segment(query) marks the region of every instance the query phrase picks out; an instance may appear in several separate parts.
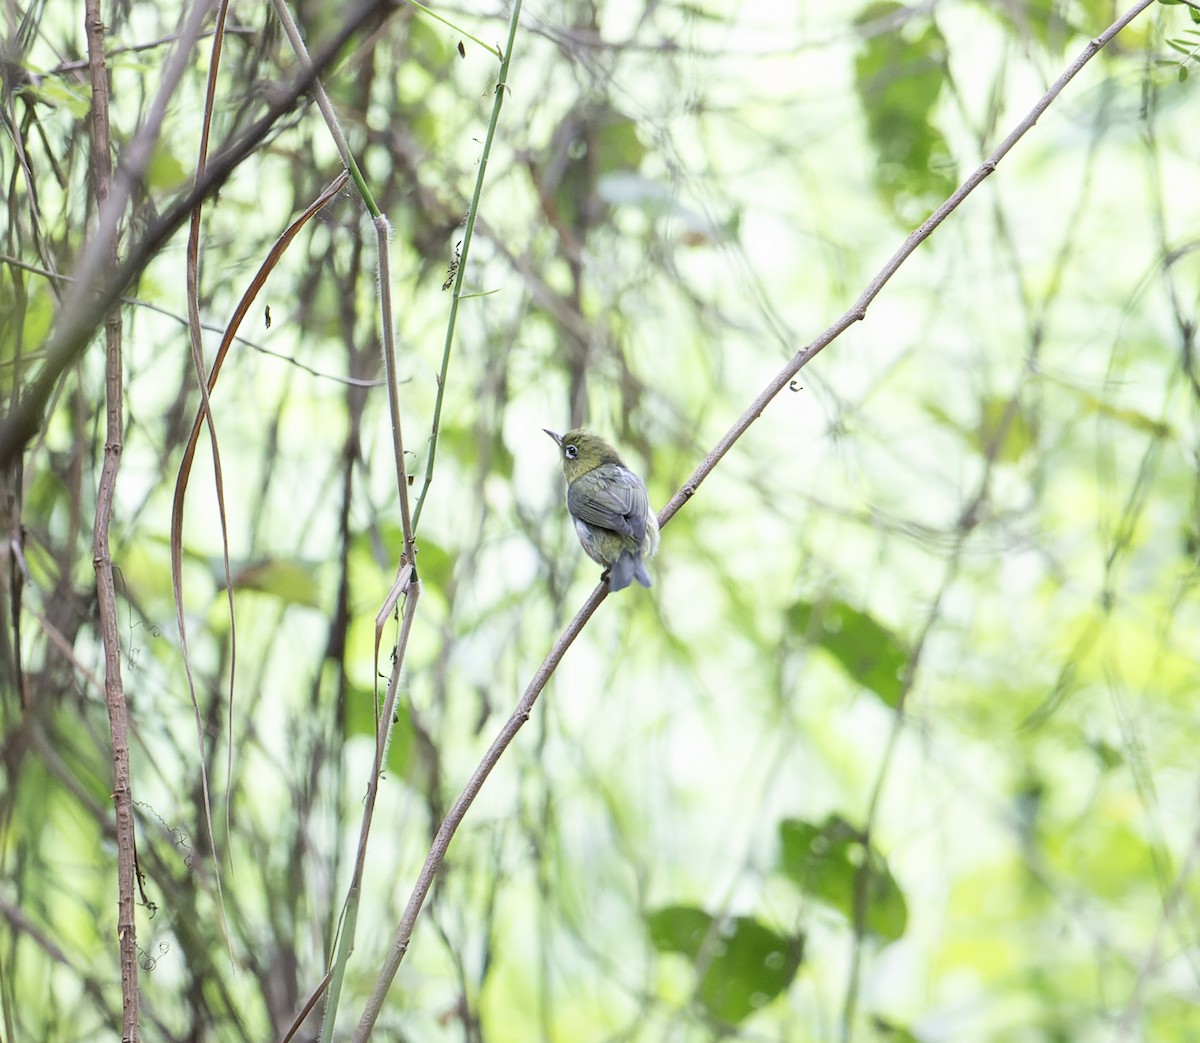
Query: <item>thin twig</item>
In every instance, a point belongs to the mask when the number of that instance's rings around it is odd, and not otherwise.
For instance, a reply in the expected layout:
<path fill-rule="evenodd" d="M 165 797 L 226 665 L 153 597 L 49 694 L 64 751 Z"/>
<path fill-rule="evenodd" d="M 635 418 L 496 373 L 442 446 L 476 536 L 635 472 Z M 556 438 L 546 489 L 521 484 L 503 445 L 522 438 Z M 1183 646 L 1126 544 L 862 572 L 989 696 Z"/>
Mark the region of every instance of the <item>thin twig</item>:
<path fill-rule="evenodd" d="M 354 946 L 362 879 L 365 868 L 367 846 L 393 722 L 401 672 L 398 664 L 405 656 L 420 592 L 419 584 L 408 582 L 413 575 L 412 565 L 404 565 L 398 582 L 402 588 L 409 587 L 396 648 L 397 662 L 393 668 L 384 705 L 377 724 L 375 756 L 365 801 L 354 870 L 343 913 L 343 921 L 339 933 L 337 953 L 331 973 L 321 1036 L 322 1043 L 332 1042 L 341 987 L 346 967 Z"/>
<path fill-rule="evenodd" d="M 351 377 L 316 369 L 293 356 L 268 348 L 257 341 L 239 334 L 234 340 L 259 353 L 289 365 L 316 378 L 354 387 L 372 388 L 382 386 L 382 380 Z M 25 262 L 11 255 L 0 252 L 0 263 L 29 272 L 55 283 L 73 281 L 75 277 L 51 271 L 41 266 Z M 117 298 L 120 304 L 148 310 L 168 318 L 186 328 L 188 324 L 188 318 L 157 303 L 133 296 L 124 295 Z M 201 322 L 203 331 L 224 334 L 225 325 L 210 322 Z M 0 370 L 14 363 L 9 362 L 0 364 Z"/>
<path fill-rule="evenodd" d="M 180 34 L 169 34 L 143 43 L 114 47 L 106 52 L 106 58 L 110 59 L 127 54 L 140 54 L 178 42 Z M 69 60 L 61 62 L 38 74 L 38 82 L 46 78 L 57 76 L 87 67 L 87 60 Z M 260 28 L 249 26 L 235 26 L 224 29 L 226 36 L 230 34 L 249 37 L 257 37 L 261 32 Z M 207 30 L 199 34 L 198 39 L 202 39 L 214 34 L 215 30 Z"/>
<path fill-rule="evenodd" d="M 323 207 L 338 196 L 348 179 L 348 174 L 343 170 L 302 213 L 292 221 L 270 250 L 241 297 L 226 329 L 207 376 L 202 378 L 204 389 L 201 406 L 197 411 L 180 464 L 173 496 L 169 538 L 170 546 L 171 584 L 176 606 L 176 621 L 197 731 L 205 818 L 209 841 L 216 853 L 208 791 L 208 776 L 203 749 L 204 727 L 197 700 L 188 650 L 183 597 L 182 563 L 183 559 L 183 520 L 187 488 L 206 414 L 204 405 L 215 388 L 223 363 L 234 341 L 237 330 L 279 260 L 298 234 Z M 219 872 L 219 859 L 215 857 L 213 862 L 220 915 L 219 926 L 232 950 L 225 923 L 223 894 Z M 228 560 L 226 556 L 226 585 L 232 593 L 233 584 L 228 571 Z M 233 606 L 230 594 L 230 613 L 232 618 Z"/>
<path fill-rule="evenodd" d="M 305 1022 L 328 985 L 333 971 L 329 970 L 313 992 L 305 1001 L 297 1013 L 291 1024 L 281 1038 L 280 1043 L 290 1043 Z"/>
<path fill-rule="evenodd" d="M 864 319 L 868 307 L 903 263 L 999 164 L 1079 71 L 1128 23 L 1155 1 L 1142 0 L 1091 42 L 1025 117 L 964 183 L 923 223 L 903 243 L 848 310 L 815 340 L 796 354 L 755 399 L 658 515 L 660 526 L 664 526 L 692 496 L 732 446 L 808 362 L 858 320 Z M 532 707 L 564 654 L 604 598 L 608 589 L 603 583 L 596 588 L 548 654 L 514 710 L 470 778 L 438 830 L 396 930 L 392 944 L 354 1034 L 353 1043 L 367 1042 L 410 941 L 418 916 L 457 829 L 496 763 L 529 717 Z"/>
<path fill-rule="evenodd" d="M 104 685 L 112 748 L 116 824 L 118 904 L 117 923 L 122 1002 L 122 1039 L 128 1043 L 139 1043 L 140 1031 L 135 904 L 136 855 L 127 710 L 121 672 L 121 653 L 110 542 L 110 524 L 123 440 L 123 395 L 122 320 L 119 306 L 113 306 L 105 316 L 106 402 L 106 434 L 93 533 L 93 557 L 105 668 Z M 85 22 L 92 93 L 91 126 L 91 155 L 96 208 L 103 214 L 114 190 L 108 103 L 109 89 L 104 53 L 104 24 L 99 0 L 85 0 Z M 118 230 L 115 223 L 105 244 L 109 262 L 116 265 Z"/>
<path fill-rule="evenodd" d="M 529 719 L 533 706 L 566 652 L 608 593 L 608 585 L 604 581 L 596 587 L 556 642 L 535 674 L 518 704 L 472 774 L 442 823 L 434 839 L 396 930 L 391 948 L 383 964 L 352 1039 L 354 1043 L 364 1043 L 369 1037 L 395 975 L 406 952 L 419 914 L 455 833 L 490 773 L 519 730 Z"/>
<path fill-rule="evenodd" d="M 204 356 L 199 305 L 199 254 L 203 200 L 198 200 L 191 215 L 186 253 L 185 282 L 189 340 L 194 375 L 200 395 L 200 414 L 207 428 L 213 464 L 213 479 L 221 541 L 230 633 L 230 643 L 227 712 L 227 745 L 225 822 L 227 832 L 230 828 L 233 781 L 233 721 L 237 650 L 236 624 L 229 550 L 229 528 L 218 434 L 212 410 Z M 205 752 L 205 730 L 197 695 L 184 619 L 181 569 L 177 572 L 174 566 L 177 554 L 182 559 L 182 532 L 178 533 L 179 545 L 172 527 L 172 577 L 175 593 L 180 649 L 194 716 L 204 822 L 213 856 L 212 862 L 220 928 L 232 953 L 232 945 L 228 936 L 219 851 L 214 832 L 211 795 Z M 200 182 L 205 173 L 229 0 L 218 0 L 215 29 L 211 47 L 194 182 Z"/>
<path fill-rule="evenodd" d="M 394 465 L 396 470 L 397 493 L 401 514 L 401 523 L 404 542 L 404 556 L 402 562 L 414 566 L 413 583 L 419 582 L 416 572 L 415 519 L 410 510 L 408 480 L 406 470 L 398 390 L 399 381 L 397 368 L 390 277 L 390 226 L 385 217 L 379 215 L 372 221 L 376 232 L 380 282 L 380 297 L 383 350 L 393 444 Z"/>
<path fill-rule="evenodd" d="M 337 149 L 372 217 L 377 219 L 381 216 L 381 212 L 358 165 L 323 84 L 318 76 L 312 80 L 312 95 L 315 100 Z M 273 7 L 302 69 L 308 70 L 313 63 L 302 34 L 285 0 L 273 0 Z"/>
<path fill-rule="evenodd" d="M 440 431 L 440 422 L 448 376 L 449 363 L 464 280 L 490 154 L 507 86 L 509 70 L 521 8 L 521 0 L 515 0 L 510 17 L 508 36 L 499 70 L 499 79 L 495 89 L 493 107 L 482 150 L 457 265 L 435 398 L 434 411 L 424 478 L 414 513 L 414 529 L 418 526 L 432 481 Z"/>
<path fill-rule="evenodd" d="M 436 395 L 424 483 L 410 522 L 406 486 L 394 372 L 389 371 L 388 383 L 393 423 L 407 564 L 415 566 L 414 534 L 431 484 L 450 358 L 466 266 L 490 154 L 503 103 L 521 9 L 521 0 L 515 0 L 509 21 L 508 36 L 500 65 L 493 105 L 475 183 L 455 279 Z M 504 733 L 497 739 L 482 762 L 468 786 L 440 828 L 397 931 L 396 941 L 355 1032 L 355 1040 L 368 1036 L 408 944 L 419 912 L 453 835 L 488 773 L 528 716 L 528 709 L 515 713 Z M 388 698 L 377 726 L 381 737 L 390 726 L 400 662 L 394 663 Z M 390 301 L 384 279 L 385 361 L 392 365 Z M 420 585 L 416 582 L 405 611 L 406 626 Z M 544 679 L 526 695 L 530 708 L 545 683 Z M 591 610 L 582 618 L 581 625 L 603 598 L 606 588 L 599 588 Z M 321 1039 L 331 1039 L 332 1007 Z M 381 261 L 386 259 L 386 241 L 381 243 Z M 376 227 L 382 230 L 386 225 L 377 218 Z M 569 639 L 559 652 L 559 657 L 569 644 Z M 437 841 L 444 836 L 440 852 Z M 365 847 L 365 833 L 360 843 Z"/>
<path fill-rule="evenodd" d="M 461 34 L 497 57 L 503 58 L 498 48 L 485 42 L 416 0 L 407 0 L 411 5 L 425 14 Z"/>
<path fill-rule="evenodd" d="M 661 511 L 659 517 L 660 529 L 695 494 L 699 486 L 734 444 L 773 400 L 815 356 L 855 323 L 864 319 L 869 306 L 904 262 L 937 228 L 996 168 L 999 162 L 1034 125 L 1042 114 L 1080 70 L 1123 28 L 1156 0 L 1140 0 L 1089 44 L 1039 100 L 1029 113 L 987 158 L 937 210 L 911 234 L 872 280 L 851 307 L 812 342 L 793 357 L 743 413 Z"/>
<path fill-rule="evenodd" d="M 99 229 L 84 247 L 73 271 L 77 285 L 92 286 L 92 293 L 70 292 L 57 314 L 54 330 L 47 340 L 41 370 L 0 423 L 0 474 L 8 468 L 40 428 L 45 407 L 66 370 L 78 359 L 103 316 L 147 266 L 171 235 L 188 219 L 196 202 L 215 193 L 260 145 L 281 118 L 294 109 L 320 71 L 333 61 L 366 20 L 391 7 L 390 0 L 367 0 L 349 15 L 327 42 L 316 49 L 312 67 L 303 70 L 281 90 L 268 111 L 229 146 L 214 156 L 204 177 L 163 212 L 160 218 L 151 222 L 116 271 L 104 278 L 112 266 L 103 262 L 92 243 L 100 234 Z"/>
<path fill-rule="evenodd" d="M 333 963 L 317 990 L 327 989 L 321 1034 L 322 1043 L 332 1040 L 346 968 L 355 943 L 362 875 L 365 868 L 368 843 L 383 765 L 395 718 L 394 706 L 409 636 L 421 590 L 415 567 L 416 549 L 403 442 L 391 286 L 390 261 L 391 227 L 377 204 L 351 150 L 323 84 L 316 77 L 311 90 L 331 136 L 370 215 L 375 232 L 379 274 L 379 301 L 384 363 L 404 548 L 393 590 L 394 597 L 406 596 L 403 622 L 392 657 L 392 675 L 383 711 L 376 719 L 376 755 L 365 799 L 354 871 L 344 904 Z M 273 6 L 302 68 L 308 68 L 313 62 L 286 0 L 273 0 Z M 310 997 L 306 1009 L 317 1003 L 319 990 Z M 376 627 L 376 660 L 380 628 Z"/>

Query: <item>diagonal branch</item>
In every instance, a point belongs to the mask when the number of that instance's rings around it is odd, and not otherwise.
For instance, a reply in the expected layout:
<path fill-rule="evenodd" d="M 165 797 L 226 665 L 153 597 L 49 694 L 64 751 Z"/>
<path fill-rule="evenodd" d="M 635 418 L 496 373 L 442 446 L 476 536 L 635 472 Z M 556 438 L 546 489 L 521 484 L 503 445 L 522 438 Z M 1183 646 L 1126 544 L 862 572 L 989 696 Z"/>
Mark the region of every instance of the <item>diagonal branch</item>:
<path fill-rule="evenodd" d="M 1121 30 L 1156 0 L 1139 0 L 1099 36 L 1093 39 L 1038 101 L 1026 116 L 944 203 L 911 234 L 872 280 L 851 307 L 812 342 L 793 357 L 755 399 L 660 512 L 660 526 L 665 525 L 691 497 L 723 457 L 772 401 L 814 357 L 856 322 L 865 320 L 867 309 L 904 262 L 979 185 L 995 170 L 1001 160 L 1032 127 L 1068 84 Z"/>
<path fill-rule="evenodd" d="M 491 771 L 529 717 L 536 701 L 566 652 L 608 593 L 607 581 L 596 587 L 556 642 L 531 680 L 521 699 L 468 781 L 438 830 L 396 930 L 392 946 L 386 958 L 352 1039 L 354 1043 L 364 1043 L 369 1037 L 395 975 L 406 952 L 421 909 L 458 828 Z"/>
<path fill-rule="evenodd" d="M 729 450 L 772 401 L 812 359 L 853 324 L 864 319 L 868 308 L 899 268 L 956 208 L 994 171 L 1000 161 L 1032 127 L 1076 75 L 1121 30 L 1155 1 L 1140 0 L 1089 44 L 1038 101 L 1028 114 L 946 201 L 909 236 L 868 285 L 849 309 L 809 345 L 800 350 L 760 393 L 658 515 L 663 527 L 686 503 Z M 367 1043 L 392 982 L 405 955 L 420 911 L 456 832 L 491 771 L 532 712 L 534 704 L 565 653 L 608 593 L 603 583 L 595 589 L 548 653 L 517 705 L 470 778 L 438 830 L 394 934 L 393 941 L 353 1037 L 354 1043 Z"/>
<path fill-rule="evenodd" d="M 113 267 L 89 244 L 85 245 L 75 269 L 75 291 L 59 310 L 53 332 L 42 348 L 44 361 L 38 374 L 0 424 L 0 473 L 7 472 L 32 437 L 39 431 L 46 405 L 65 371 L 79 358 L 103 317 L 139 276 L 169 238 L 188 220 L 195 205 L 217 192 L 239 166 L 260 146 L 280 119 L 295 108 L 322 70 L 331 64 L 363 24 L 392 8 L 388 0 L 365 0 L 324 44 L 315 50 L 312 65 L 304 68 L 281 92 L 265 114 L 224 150 L 214 156 L 202 177 L 147 228 L 112 274 L 104 276 Z"/>

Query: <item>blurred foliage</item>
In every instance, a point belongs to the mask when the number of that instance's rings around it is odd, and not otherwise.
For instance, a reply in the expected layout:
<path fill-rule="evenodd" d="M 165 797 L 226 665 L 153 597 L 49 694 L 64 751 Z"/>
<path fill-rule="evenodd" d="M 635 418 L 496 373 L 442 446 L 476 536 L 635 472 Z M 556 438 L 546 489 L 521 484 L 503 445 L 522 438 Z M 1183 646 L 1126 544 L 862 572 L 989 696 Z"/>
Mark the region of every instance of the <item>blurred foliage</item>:
<path fill-rule="evenodd" d="M 805 895 L 822 902 L 839 911 L 851 925 L 862 924 L 855 930 L 869 932 L 888 942 L 896 941 L 905 934 L 908 914 L 904 897 L 883 856 L 868 845 L 865 837 L 838 816 L 831 816 L 819 826 L 790 818 L 780 822 L 780 870 L 799 886 Z"/>
<path fill-rule="evenodd" d="M 826 602 L 816 605 L 805 602 L 798 602 L 790 607 L 788 615 L 793 632 L 802 639 L 804 649 L 821 648 L 834 657 L 850 677 L 877 695 L 888 706 L 898 709 L 904 694 L 905 676 L 909 655 L 894 635 L 869 616 L 842 602 Z"/>
<path fill-rule="evenodd" d="M 662 952 L 680 954 L 698 969 L 697 997 L 708 1015 L 720 1021 L 731 1023 L 741 1022 L 756 1010 L 769 1004 L 791 984 L 802 958 L 802 940 L 783 937 L 750 917 L 733 917 L 723 922 L 694 907 L 676 906 L 652 911 L 646 919 L 655 948 Z"/>
<path fill-rule="evenodd" d="M 934 20 L 912 17 L 908 6 L 888 0 L 867 5 L 857 17 L 857 25 L 866 32 L 855 62 L 855 81 L 874 154 L 876 187 L 880 194 L 899 212 L 921 220 L 955 190 L 958 179 L 951 164 L 949 148 L 932 118 L 942 90 L 949 85 L 947 45 Z"/>
<path fill-rule="evenodd" d="M 1162 0 L 1093 61 L 986 182 L 906 264 L 868 312 L 772 403 L 665 529 L 652 587 L 610 597 L 571 650 L 457 834 L 379 1022 L 375 1039 L 916 1041 L 1195 1040 L 1197 1003 L 1200 498 L 1200 215 L 1195 6 Z M 391 266 L 410 495 L 426 494 L 416 559 L 422 586 L 380 789 L 338 1033 L 356 1022 L 434 833 L 558 634 L 599 577 L 568 525 L 553 447 L 540 430 L 588 425 L 615 441 L 663 505 L 776 371 L 850 304 L 906 236 L 1013 127 L 1114 12 L 1100 1 L 887 3 L 561 4 L 524 12 L 466 273 L 430 487 L 424 489 L 454 267 L 496 86 L 496 57 L 470 39 L 502 40 L 507 17 L 480 4 L 442 11 L 461 31 L 399 5 L 353 40 L 324 83 L 393 235 Z M 183 234 L 163 245 L 123 300 L 126 436 L 112 525 L 142 889 L 138 913 L 143 1039 L 279 1039 L 325 973 L 349 883 L 396 622 L 375 630 L 402 548 L 380 351 L 378 266 L 363 206 L 347 191 L 304 230 L 271 273 L 212 396 L 225 486 L 236 652 L 207 439 L 187 493 L 182 584 L 200 721 L 189 701 L 169 576 L 171 494 L 198 400 L 187 341 Z M 100 336 L 62 379 L 19 473 L 0 476 L 0 1016 L 5 1040 L 119 1039 L 113 780 L 90 540 L 104 439 Z M 9 411 L 36 376 L 95 213 L 87 158 L 91 88 L 72 5 L 30 4 L 5 33 L 0 161 L 0 410 Z M 202 212 L 200 307 L 210 359 L 235 305 L 278 236 L 341 170 L 320 115 L 309 102 L 280 122 Z M 258 119 L 297 67 L 269 8 L 233 4 L 214 114 L 216 148 Z M 177 31 L 178 8 L 147 3 L 106 8 L 116 159 L 151 111 Z M 192 183 L 210 39 L 180 81 L 124 224 L 123 250 Z M 341 8 L 310 4 L 298 13 L 311 46 L 336 30 Z M 215 851 L 203 819 L 202 764 L 212 787 Z"/>

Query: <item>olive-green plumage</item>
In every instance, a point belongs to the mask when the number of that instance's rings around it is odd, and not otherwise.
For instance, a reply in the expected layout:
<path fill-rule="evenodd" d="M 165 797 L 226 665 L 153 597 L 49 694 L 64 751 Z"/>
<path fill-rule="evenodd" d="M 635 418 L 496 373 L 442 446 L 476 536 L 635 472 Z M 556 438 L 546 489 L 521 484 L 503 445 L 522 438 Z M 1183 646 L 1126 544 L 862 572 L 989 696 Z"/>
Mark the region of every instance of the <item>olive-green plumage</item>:
<path fill-rule="evenodd" d="M 624 589 L 635 579 L 646 588 L 652 584 L 642 559 L 657 552 L 659 540 L 657 519 L 649 504 L 646 488 L 641 478 L 627 468 L 614 448 L 598 436 L 579 430 L 561 435 L 545 430 L 559 446 L 563 470 L 567 485 L 567 505 L 583 548 L 592 559 L 603 566 L 612 591 Z"/>

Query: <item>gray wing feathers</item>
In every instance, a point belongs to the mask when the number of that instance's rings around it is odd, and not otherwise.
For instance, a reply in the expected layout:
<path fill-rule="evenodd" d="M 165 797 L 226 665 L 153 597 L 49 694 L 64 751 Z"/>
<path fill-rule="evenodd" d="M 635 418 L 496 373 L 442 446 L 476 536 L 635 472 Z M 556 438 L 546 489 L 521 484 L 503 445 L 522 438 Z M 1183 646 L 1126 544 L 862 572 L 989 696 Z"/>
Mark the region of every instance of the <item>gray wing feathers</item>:
<path fill-rule="evenodd" d="M 648 501 L 646 489 L 640 478 L 625 468 L 615 464 L 605 464 L 586 475 L 597 480 L 586 483 L 578 480 L 569 487 L 567 497 L 568 509 L 573 516 L 590 525 L 602 527 L 633 538 L 640 543 L 645 538 Z"/>

